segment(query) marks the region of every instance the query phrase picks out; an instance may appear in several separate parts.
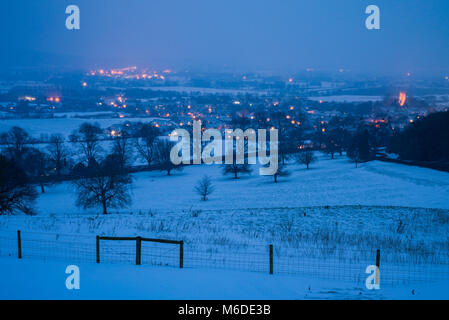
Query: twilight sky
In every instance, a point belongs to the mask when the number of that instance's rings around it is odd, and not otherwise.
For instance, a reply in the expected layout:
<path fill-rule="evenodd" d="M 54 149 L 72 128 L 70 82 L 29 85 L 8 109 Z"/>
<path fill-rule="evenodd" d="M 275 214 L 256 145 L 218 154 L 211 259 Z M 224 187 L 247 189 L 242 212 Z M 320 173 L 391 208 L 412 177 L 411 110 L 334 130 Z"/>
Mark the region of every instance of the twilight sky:
<path fill-rule="evenodd" d="M 319 70 L 332 71 L 342 68 L 358 72 L 389 74 L 401 74 L 409 72 L 437 75 L 449 74 L 449 0 L 443 0 L 248 0 L 24 0 L 3 0 L 0 4 L 0 28 L 2 47 L 0 51 L 0 68 L 11 67 L 45 67 L 49 65 L 63 65 L 76 68 L 137 66 L 146 67 L 194 68 L 217 70 L 224 67 L 244 71 L 296 72 L 308 67 Z M 71 4 L 79 5 L 81 12 L 81 31 L 70 31 L 65 28 L 65 7 Z M 370 31 L 365 28 L 365 7 L 370 4 L 378 5 L 381 10 L 381 31 Z"/>

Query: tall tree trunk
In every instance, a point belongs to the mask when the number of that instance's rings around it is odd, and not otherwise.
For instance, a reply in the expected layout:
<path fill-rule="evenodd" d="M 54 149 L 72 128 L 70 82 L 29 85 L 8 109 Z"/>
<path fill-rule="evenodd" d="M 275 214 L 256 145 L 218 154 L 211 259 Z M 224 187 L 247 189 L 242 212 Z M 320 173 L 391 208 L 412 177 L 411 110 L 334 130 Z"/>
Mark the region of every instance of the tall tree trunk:
<path fill-rule="evenodd" d="M 102 202 L 103 210 L 103 214 L 106 215 L 108 214 L 107 209 L 106 202 L 104 199 Z"/>
<path fill-rule="evenodd" d="M 44 185 L 41 181 L 40 183 L 41 191 L 42 194 L 45 194 L 45 190 Z"/>

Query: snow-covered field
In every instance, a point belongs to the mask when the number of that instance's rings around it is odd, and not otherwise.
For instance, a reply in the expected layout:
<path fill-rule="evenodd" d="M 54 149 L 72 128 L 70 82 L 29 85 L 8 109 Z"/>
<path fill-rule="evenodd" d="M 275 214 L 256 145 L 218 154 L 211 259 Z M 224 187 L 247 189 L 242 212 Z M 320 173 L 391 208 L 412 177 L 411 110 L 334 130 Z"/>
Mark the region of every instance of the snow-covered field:
<path fill-rule="evenodd" d="M 65 271 L 69 262 L 47 262 L 28 260 L 16 260 L 0 257 L 0 299 L 194 299 L 252 299 L 256 300 L 275 299 L 440 299 L 449 299 L 448 283 L 411 285 L 391 288 L 383 288 L 377 291 L 369 291 L 363 286 L 354 287 L 345 282 L 314 279 L 298 276 L 268 275 L 257 273 L 221 270 L 176 269 L 144 266 L 93 264 L 86 263 L 78 264 L 80 271 L 80 290 L 67 290 L 65 284 L 67 275 Z"/>
<path fill-rule="evenodd" d="M 238 181 L 223 175 L 219 165 L 186 167 L 182 172 L 175 172 L 171 177 L 162 172 L 142 172 L 134 175 L 133 194 L 133 205 L 128 209 L 119 210 L 123 212 L 145 212 L 159 210 L 217 209 L 221 210 L 240 209 L 248 210 L 253 209 L 292 208 L 319 206 L 363 205 L 378 206 L 395 206 L 449 209 L 449 173 L 428 169 L 375 161 L 364 164 L 357 168 L 344 156 L 333 160 L 323 157 L 308 170 L 298 165 L 287 166 L 291 173 L 289 177 L 279 179 L 279 183 L 273 184 L 273 177 L 259 176 L 257 169 L 249 176 L 242 176 Z M 80 214 L 86 212 L 76 208 L 72 186 L 68 182 L 48 188 L 47 193 L 39 198 L 38 207 L 41 215 L 56 214 Z M 202 202 L 193 189 L 197 181 L 205 174 L 211 176 L 216 189 L 207 202 Z M 99 210 L 92 210 L 87 213 L 95 214 Z"/>
<path fill-rule="evenodd" d="M 39 138 L 43 134 L 50 136 L 52 134 L 61 134 L 67 136 L 71 134 L 74 130 L 79 128 L 81 124 L 86 122 L 99 124 L 101 128 L 107 128 L 113 125 L 117 125 L 126 122 L 152 122 L 156 118 L 120 118 L 98 119 L 88 119 L 71 117 L 69 118 L 39 119 L 18 119 L 0 120 L 0 132 L 5 132 L 15 126 L 23 128 L 32 136 L 35 138 Z"/>
<path fill-rule="evenodd" d="M 308 99 L 316 101 L 331 102 L 346 102 L 350 103 L 359 102 L 367 102 L 374 101 L 372 102 L 381 101 L 383 98 L 380 96 L 370 96 L 350 95 L 337 95 L 333 96 L 327 96 L 313 97 L 309 97 Z"/>
<path fill-rule="evenodd" d="M 270 284 L 257 286 L 237 292 L 230 289 L 207 288 L 207 283 L 197 296 L 181 289 L 176 297 L 214 297 L 237 298 L 244 297 L 291 298 L 365 298 L 358 293 L 364 286 L 366 266 L 375 262 L 375 248 L 381 248 L 381 279 L 389 282 L 380 292 L 365 297 L 382 298 L 414 298 L 409 286 L 423 288 L 423 280 L 432 280 L 426 285 L 440 288 L 449 274 L 449 174 L 428 169 L 375 161 L 361 165 L 358 169 L 343 156 L 332 160 L 322 155 L 309 171 L 298 165 L 288 165 L 291 175 L 274 183 L 272 177 L 259 176 L 257 169 L 250 175 L 237 180 L 222 175 L 220 166 L 191 166 L 168 177 L 162 172 L 143 172 L 134 175 L 133 192 L 133 204 L 128 208 L 116 210 L 109 216 L 99 215 L 100 209 L 83 210 L 75 207 L 75 196 L 70 182 L 47 187 L 47 192 L 39 197 L 37 204 L 39 215 L 32 217 L 19 215 L 0 217 L 0 235 L 10 234 L 11 247 L 16 247 L 15 230 L 23 230 L 25 261 L 6 263 L 15 270 L 32 264 L 27 259 L 48 257 L 47 263 L 50 269 L 56 266 L 51 259 L 60 250 L 68 250 L 72 244 L 81 244 L 75 254 L 64 252 L 65 262 L 75 262 L 82 256 L 84 262 L 94 262 L 95 246 L 95 235 L 120 236 L 137 236 L 181 240 L 185 240 L 185 271 L 142 266 L 142 271 L 133 271 L 135 244 L 110 246 L 114 254 L 106 257 L 113 262 L 123 262 L 122 270 L 115 266 L 97 266 L 87 263 L 85 267 L 90 272 L 104 272 L 114 278 L 119 269 L 135 291 L 121 297 L 167 297 L 171 292 L 138 288 L 132 284 L 138 272 L 148 273 L 148 277 L 181 277 L 180 285 L 187 285 L 191 276 L 204 274 L 205 280 L 209 276 L 237 277 L 233 280 L 223 281 L 223 285 L 235 283 L 241 278 L 254 277 L 254 283 L 266 278 Z M 195 183 L 205 174 L 211 176 L 216 189 L 207 202 L 203 202 L 193 190 Z M 273 244 L 275 249 L 275 276 L 271 278 L 267 275 L 268 244 Z M 178 254 L 177 248 L 155 264 L 177 264 Z M 447 296 L 447 290 L 424 290 L 423 297 L 443 298 Z M 45 248 L 36 253 L 36 240 L 41 239 L 40 233 L 45 233 L 48 241 Z M 85 291 L 79 297 L 92 297 L 103 291 L 102 286 Z M 409 284 L 389 287 L 397 279 Z M 145 258 L 151 265 L 151 256 L 146 248 Z M 310 285 L 317 290 L 311 293 L 306 288 Z M 61 299 L 71 297 L 69 292 L 61 295 Z M 109 285 L 121 287 L 121 280 Z M 257 275 L 243 271 L 261 271 Z M 53 294 L 44 291 L 43 297 Z M 157 248 L 161 252 L 169 249 Z M 234 273 L 224 269 L 235 269 Z M 420 281 L 417 287 L 414 280 Z"/>

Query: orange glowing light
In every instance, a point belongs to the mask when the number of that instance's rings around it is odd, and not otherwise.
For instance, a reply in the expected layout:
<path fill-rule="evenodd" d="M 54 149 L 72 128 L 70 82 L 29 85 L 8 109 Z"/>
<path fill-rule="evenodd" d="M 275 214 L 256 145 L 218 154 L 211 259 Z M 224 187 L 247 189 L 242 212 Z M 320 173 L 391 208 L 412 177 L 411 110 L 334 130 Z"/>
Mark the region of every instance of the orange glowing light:
<path fill-rule="evenodd" d="M 406 93 L 404 92 L 400 92 L 398 102 L 401 107 L 405 105 L 407 97 Z"/>
<path fill-rule="evenodd" d="M 85 82 L 83 82 L 82 85 L 83 87 L 87 87 L 87 83 Z"/>

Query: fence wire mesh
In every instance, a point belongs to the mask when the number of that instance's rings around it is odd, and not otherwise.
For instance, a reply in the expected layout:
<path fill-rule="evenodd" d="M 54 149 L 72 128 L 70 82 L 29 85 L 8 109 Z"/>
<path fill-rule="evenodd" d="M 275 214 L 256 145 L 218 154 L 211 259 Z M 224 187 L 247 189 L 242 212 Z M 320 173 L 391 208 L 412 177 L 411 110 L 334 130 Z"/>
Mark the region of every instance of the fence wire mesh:
<path fill-rule="evenodd" d="M 142 241 L 141 254 L 141 260 L 142 264 L 146 264 L 151 265 L 160 266 L 179 267 L 180 255 L 180 250 L 179 245 L 175 244 L 171 244 L 161 243 Z"/>
<path fill-rule="evenodd" d="M 348 247 L 335 247 L 327 245 L 309 245 L 301 247 L 287 247 L 275 243 L 271 262 L 274 274 L 290 274 L 313 278 L 341 280 L 364 283 L 367 277 L 366 267 L 376 264 L 376 249 L 363 249 Z M 234 246 L 195 244 L 185 243 L 182 251 L 179 243 L 165 243 L 141 241 L 140 264 L 169 267 L 179 267 L 181 256 L 184 268 L 205 268 L 228 269 L 268 273 L 270 269 L 270 254 L 268 245 L 251 245 L 239 247 Z M 42 233 L 34 232 L 21 232 L 21 254 L 23 259 L 60 260 L 72 263 L 81 262 L 96 262 L 97 255 L 96 236 Z M 449 255 L 441 252 L 430 255 L 425 259 L 401 250 L 385 249 L 380 248 L 380 278 L 382 284 L 392 284 L 425 281 L 449 280 Z M 133 240 L 101 240 L 99 244 L 100 263 L 113 263 L 136 264 L 137 242 Z M 0 231 L 0 256 L 17 258 L 19 255 L 18 232 Z"/>
<path fill-rule="evenodd" d="M 101 240 L 100 243 L 100 261 L 106 263 L 123 263 L 130 264 L 135 263 L 136 259 L 136 245 L 135 241 L 127 241 L 121 240 L 117 241 L 113 241 Z"/>

